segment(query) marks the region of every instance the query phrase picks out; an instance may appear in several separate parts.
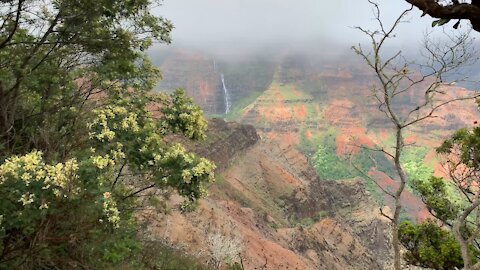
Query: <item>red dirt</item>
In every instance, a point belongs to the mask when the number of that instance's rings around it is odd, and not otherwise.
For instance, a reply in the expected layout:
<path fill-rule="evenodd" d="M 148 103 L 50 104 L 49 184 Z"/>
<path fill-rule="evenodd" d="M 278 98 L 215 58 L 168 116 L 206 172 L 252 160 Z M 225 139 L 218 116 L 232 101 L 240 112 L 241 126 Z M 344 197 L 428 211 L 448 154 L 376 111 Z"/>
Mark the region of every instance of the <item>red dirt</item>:
<path fill-rule="evenodd" d="M 337 144 L 336 150 L 339 157 L 343 157 L 347 154 L 352 154 L 354 155 L 359 153 L 362 146 L 372 148 L 375 146 L 375 142 L 365 133 L 367 132 L 365 128 L 357 127 L 358 128 L 353 127 L 347 128 L 342 129 L 341 134 L 337 136 L 336 142 Z"/>
<path fill-rule="evenodd" d="M 259 106 L 258 111 L 259 122 L 263 122 L 263 120 L 266 120 L 270 123 L 274 123 L 283 122 L 287 121 L 292 120 L 293 116 L 291 111 L 289 107 L 284 104 L 285 99 L 279 89 L 276 86 L 268 90 L 271 95 L 276 96 L 272 104 L 268 104 L 268 106 Z"/>
<path fill-rule="evenodd" d="M 405 144 L 413 144 L 417 143 L 418 139 L 418 136 L 412 135 L 413 136 L 406 137 L 405 140 Z"/>
<path fill-rule="evenodd" d="M 295 118 L 299 121 L 303 122 L 307 120 L 308 114 L 307 109 L 305 104 L 301 105 L 297 105 L 293 107 L 294 113 Z"/>
<path fill-rule="evenodd" d="M 413 217 L 415 217 L 420 222 L 430 217 L 431 216 L 427 208 L 423 202 L 417 197 L 407 190 L 404 190 L 402 194 L 401 200 L 405 210 Z M 389 190 L 396 190 L 398 187 L 398 183 L 385 174 L 385 173 L 374 170 L 370 170 L 369 174 L 372 178 L 376 180 L 379 185 L 384 189 Z M 386 194 L 385 198 L 388 205 L 389 201 L 392 203 L 392 198 Z"/>
<path fill-rule="evenodd" d="M 306 132 L 306 138 L 310 140 L 313 138 L 313 135 L 310 129 L 307 129 Z"/>

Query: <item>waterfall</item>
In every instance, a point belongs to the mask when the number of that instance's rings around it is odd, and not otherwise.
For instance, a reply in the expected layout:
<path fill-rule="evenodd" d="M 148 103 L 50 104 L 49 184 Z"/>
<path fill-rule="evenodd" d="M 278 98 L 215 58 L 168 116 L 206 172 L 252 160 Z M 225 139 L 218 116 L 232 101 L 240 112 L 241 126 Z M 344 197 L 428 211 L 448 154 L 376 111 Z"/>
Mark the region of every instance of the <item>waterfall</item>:
<path fill-rule="evenodd" d="M 221 79 L 223 87 L 225 103 L 225 114 L 228 114 L 230 110 L 230 99 L 228 90 L 225 84 L 224 74 L 222 72 L 221 77 Z"/>

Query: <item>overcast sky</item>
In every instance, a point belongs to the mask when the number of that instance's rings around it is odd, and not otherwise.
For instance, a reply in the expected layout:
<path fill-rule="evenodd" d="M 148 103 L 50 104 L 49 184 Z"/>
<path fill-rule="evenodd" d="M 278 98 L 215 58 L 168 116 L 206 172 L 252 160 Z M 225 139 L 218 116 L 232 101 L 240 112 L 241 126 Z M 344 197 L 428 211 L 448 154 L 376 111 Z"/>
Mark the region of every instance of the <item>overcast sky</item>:
<path fill-rule="evenodd" d="M 255 46 L 274 43 L 291 43 L 321 41 L 343 45 L 347 48 L 354 44 L 366 38 L 351 26 L 363 26 L 374 28 L 372 6 L 365 0 L 218 0 L 164 0 L 163 5 L 155 10 L 156 14 L 161 15 L 171 20 L 176 27 L 173 33 L 174 44 L 197 46 L 231 44 L 241 47 Z M 433 19 L 427 16 L 420 18 L 418 10 L 410 14 L 411 22 L 403 25 L 397 39 L 400 44 L 408 44 L 419 39 L 424 31 L 428 29 Z M 382 17 L 391 22 L 404 9 L 410 7 L 404 0 L 378 0 L 382 10 Z"/>

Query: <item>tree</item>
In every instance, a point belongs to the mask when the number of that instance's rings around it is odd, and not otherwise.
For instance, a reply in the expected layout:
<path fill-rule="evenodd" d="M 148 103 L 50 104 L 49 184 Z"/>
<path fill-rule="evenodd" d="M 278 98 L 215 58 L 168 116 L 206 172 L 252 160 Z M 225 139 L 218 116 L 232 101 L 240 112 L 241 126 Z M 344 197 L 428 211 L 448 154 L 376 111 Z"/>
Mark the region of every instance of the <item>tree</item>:
<path fill-rule="evenodd" d="M 461 268 L 463 265 L 463 261 L 459 245 L 458 243 L 450 232 L 440 227 L 431 220 L 428 221 L 421 224 L 415 225 L 408 221 L 402 223 L 399 230 L 400 240 L 402 244 L 406 249 L 405 259 L 408 264 L 432 269 L 447 270 L 452 270 Z"/>
<path fill-rule="evenodd" d="M 392 222 L 392 244 L 394 252 L 394 266 L 397 270 L 401 269 L 400 243 L 399 238 L 400 215 L 402 211 L 401 196 L 406 187 L 410 182 L 402 162 L 402 156 L 406 147 L 404 136 L 405 132 L 414 125 L 418 125 L 435 116 L 435 112 L 441 107 L 452 102 L 462 100 L 474 98 L 475 94 L 465 97 L 457 97 L 449 96 L 443 81 L 446 76 L 457 71 L 460 67 L 470 64 L 472 60 L 471 41 L 468 37 L 468 33 L 461 33 L 450 37 L 446 43 L 433 43 L 428 36 L 425 37 L 422 55 L 424 56 L 423 62 L 408 60 L 401 50 L 387 57 L 386 47 L 389 40 L 395 36 L 394 32 L 404 20 L 405 16 L 413 7 L 403 11 L 389 28 L 382 20 L 379 6 L 374 2 L 368 1 L 374 6 L 375 18 L 378 24 L 379 30 L 370 30 L 360 27 L 356 27 L 369 38 L 371 49 L 366 52 L 360 43 L 352 49 L 362 58 L 378 79 L 378 83 L 372 89 L 372 95 L 377 103 L 378 109 L 390 122 L 395 141 L 393 146 L 380 146 L 369 150 L 382 152 L 393 160 L 398 180 L 398 186 L 392 191 L 379 187 L 382 191 L 393 199 L 394 203 L 393 216 L 382 214 Z M 419 99 L 411 99 L 412 94 Z"/>
<path fill-rule="evenodd" d="M 81 113 L 70 113 L 75 111 L 89 110 L 87 100 L 105 93 L 112 85 L 119 84 L 124 88 L 150 89 L 159 77 L 159 73 L 142 52 L 151 45 L 153 39 L 169 44 L 172 25 L 167 19 L 153 16 L 149 11 L 152 4 L 150 0 L 132 1 L 91 0 L 83 1 L 47 1 L 15 0 L 17 1 L 2 1 L 0 32 L 0 159 L 12 153 L 25 153 L 32 149 L 42 149 L 47 157 L 52 153 L 67 155 L 71 148 L 75 148 L 70 138 L 83 130 L 77 130 L 75 123 L 81 120 Z"/>
<path fill-rule="evenodd" d="M 475 263 L 479 260 L 480 250 L 480 245 L 479 241 L 480 231 L 480 195 L 478 191 L 478 184 L 480 164 L 478 158 L 480 154 L 480 128 L 476 127 L 471 130 L 465 129 L 461 129 L 444 142 L 437 150 L 443 159 L 442 163 L 448 176 L 448 181 L 442 178 L 432 177 L 429 182 L 417 184 L 417 188 L 421 195 L 424 201 L 428 206 L 431 213 L 445 224 L 452 232 L 461 249 L 464 265 L 464 269 L 480 269 L 480 263 Z M 449 192 L 446 187 L 447 183 L 450 188 Z"/>
<path fill-rule="evenodd" d="M 172 138 L 174 134 L 193 140 L 203 139 L 207 123 L 200 108 L 180 89 L 170 94 L 150 92 L 160 76 L 144 53 L 154 40 L 169 44 L 172 25 L 168 20 L 151 15 L 152 1 L 76 0 L 45 1 L 41 0 L 2 1 L 0 29 L 0 269 L 105 268 L 124 263 L 136 263 L 131 258 L 141 247 L 136 237 L 138 221 L 134 213 L 145 201 L 143 196 L 175 192 L 185 197 L 185 209 L 206 195 L 205 183 L 213 180 L 215 167 L 213 163 L 190 152 Z"/>
<path fill-rule="evenodd" d="M 465 19 L 470 21 L 472 25 L 473 29 L 480 32 L 480 0 L 472 0 L 471 3 L 461 3 L 457 0 L 448 1 L 428 0 L 404 0 L 407 2 L 418 8 L 423 12 L 423 16 L 427 14 L 432 17 L 442 19 L 433 24 L 442 24 L 446 23 L 451 20 L 458 19 L 458 21 L 454 27 L 457 28 L 460 20 Z"/>

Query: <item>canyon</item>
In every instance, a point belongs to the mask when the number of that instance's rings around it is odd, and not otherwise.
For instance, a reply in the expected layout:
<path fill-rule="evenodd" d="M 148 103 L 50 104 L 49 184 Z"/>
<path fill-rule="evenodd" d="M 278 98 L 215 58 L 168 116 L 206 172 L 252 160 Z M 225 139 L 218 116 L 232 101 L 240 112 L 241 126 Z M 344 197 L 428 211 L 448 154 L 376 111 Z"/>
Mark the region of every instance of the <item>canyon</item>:
<path fill-rule="evenodd" d="M 391 124 L 379 111 L 370 91 L 375 83 L 376 76 L 351 55 L 333 59 L 288 51 L 270 59 L 252 57 L 239 60 L 227 60 L 201 52 L 182 49 L 170 49 L 159 64 L 165 78 L 158 86 L 159 91 L 181 87 L 200 105 L 211 119 L 207 140 L 190 147 L 217 164 L 217 181 L 209 187 L 209 197 L 203 200 L 196 211 L 184 214 L 176 212 L 164 215 L 154 211 L 145 213 L 147 220 L 153 220 L 150 226 L 150 237 L 178 246 L 207 263 L 211 261 L 212 251 L 206 244 L 217 234 L 225 236 L 224 240 L 239 243 L 240 257 L 245 269 L 390 269 L 392 256 L 389 244 L 390 234 L 389 222 L 380 212 L 388 213 L 392 201 L 370 182 L 354 172 L 334 174 L 319 168 L 319 146 L 324 147 L 329 159 L 334 159 L 344 167 L 349 157 L 363 164 L 371 156 L 361 147 L 392 146 Z M 447 104 L 435 113 L 435 117 L 408 130 L 407 142 L 411 145 L 415 162 L 425 164 L 437 176 L 445 175 L 433 148 L 458 128 L 474 126 L 479 117 L 477 106 L 472 100 Z M 385 189 L 395 188 L 397 184 L 390 160 L 384 156 L 374 156 L 379 162 L 364 167 L 366 173 Z M 422 201 L 409 189 L 402 196 L 406 218 L 420 222 L 431 216 Z M 400 110 L 414 107 L 422 97 L 422 91 L 417 91 L 405 96 L 397 106 Z M 442 89 L 451 98 L 468 94 L 470 90 L 450 84 Z M 180 202 L 175 199 L 168 202 L 172 210 Z"/>

